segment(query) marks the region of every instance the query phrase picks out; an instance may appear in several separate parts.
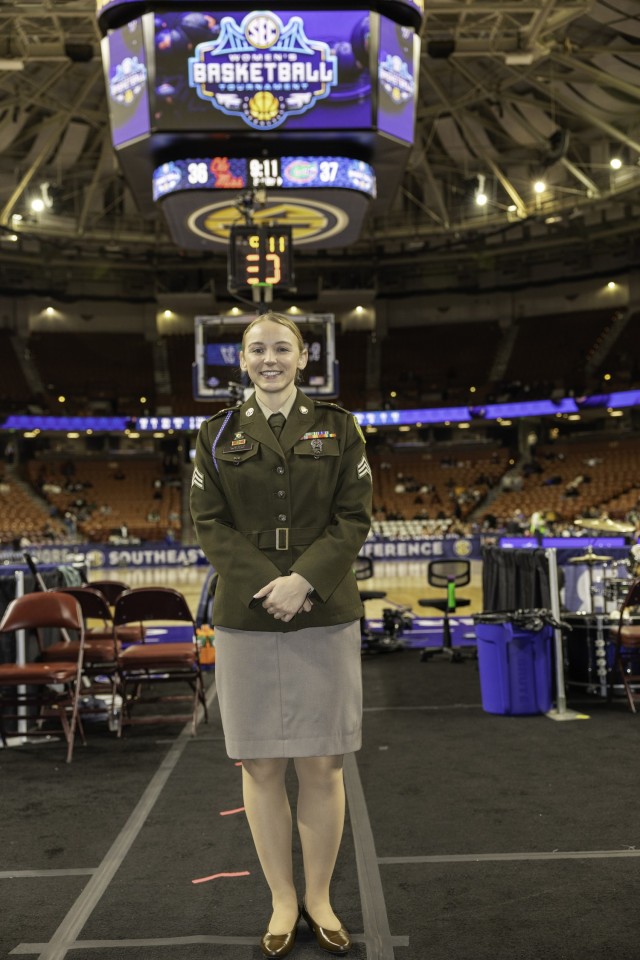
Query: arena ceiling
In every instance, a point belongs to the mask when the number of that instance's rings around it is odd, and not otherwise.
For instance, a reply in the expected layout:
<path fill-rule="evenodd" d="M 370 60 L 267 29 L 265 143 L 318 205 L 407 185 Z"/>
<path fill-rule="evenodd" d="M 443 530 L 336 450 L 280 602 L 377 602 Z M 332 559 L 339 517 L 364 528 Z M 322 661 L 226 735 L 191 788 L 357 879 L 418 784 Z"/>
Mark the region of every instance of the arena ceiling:
<path fill-rule="evenodd" d="M 612 264 L 624 269 L 638 260 L 640 191 L 640 0 L 427 0 L 423 31 L 417 130 L 403 183 L 390 209 L 373 211 L 358 242 L 345 251 L 298 255 L 298 275 L 314 284 L 321 275 L 324 288 L 374 288 L 382 294 L 433 287 L 482 286 L 529 281 L 536 262 L 562 274 L 587 275 Z M 19 0 L 0 4 L 0 286 L 7 291 L 47 291 L 62 296 L 89 289 L 97 278 L 111 278 L 114 294 L 149 296 L 162 290 L 195 291 L 213 274 L 224 288 L 224 258 L 177 251 L 161 216 L 143 221 L 119 171 L 110 140 L 94 0 Z M 43 213 L 32 213 L 29 204 L 36 195 L 46 201 Z M 534 190 L 536 180 L 546 184 L 540 193 Z M 487 197 L 484 206 L 477 203 L 478 192 Z"/>

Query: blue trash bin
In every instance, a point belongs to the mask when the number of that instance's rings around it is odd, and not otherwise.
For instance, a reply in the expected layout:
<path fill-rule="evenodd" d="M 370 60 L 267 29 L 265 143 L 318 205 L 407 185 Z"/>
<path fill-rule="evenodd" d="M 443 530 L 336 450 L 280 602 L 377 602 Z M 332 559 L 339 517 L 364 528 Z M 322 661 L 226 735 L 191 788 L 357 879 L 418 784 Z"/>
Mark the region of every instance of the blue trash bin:
<path fill-rule="evenodd" d="M 526 621 L 501 620 L 493 619 L 476 619 L 476 633 L 482 704 L 485 712 L 506 715 L 530 715 L 547 713 L 552 707 L 552 659 L 551 654 L 553 631 L 552 625 L 536 623 L 541 629 L 534 630 L 526 628 Z"/>

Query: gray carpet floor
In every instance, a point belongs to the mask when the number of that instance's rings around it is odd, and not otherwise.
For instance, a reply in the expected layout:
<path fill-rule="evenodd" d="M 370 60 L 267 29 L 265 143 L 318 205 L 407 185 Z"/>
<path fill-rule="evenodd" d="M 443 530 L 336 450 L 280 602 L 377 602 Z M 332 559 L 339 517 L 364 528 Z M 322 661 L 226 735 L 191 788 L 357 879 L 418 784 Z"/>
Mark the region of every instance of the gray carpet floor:
<path fill-rule="evenodd" d="M 635 896 L 639 889 L 640 828 L 636 823 L 638 784 L 636 756 L 640 724 L 618 697 L 610 705 L 582 689 L 569 690 L 569 704 L 589 714 L 590 719 L 558 724 L 542 716 L 512 718 L 483 712 L 476 661 L 452 664 L 439 657 L 422 664 L 416 651 L 407 652 L 364 657 L 365 731 L 355 770 L 367 805 L 351 809 L 332 888 L 335 907 L 354 936 L 353 960 L 566 960 L 636 960 L 639 954 Z M 258 939 L 269 917 L 269 899 L 243 814 L 219 815 L 242 805 L 240 769 L 226 756 L 215 702 L 210 723 L 190 739 L 173 725 L 133 727 L 120 742 L 100 724 L 88 728 L 88 746 L 77 745 L 73 764 L 66 765 L 61 741 L 0 750 L 0 955 L 91 960 L 259 960 Z M 293 957 L 304 960 L 325 956 L 302 923 Z M 216 873 L 246 873 L 193 884 Z M 348 787 L 354 788 L 354 772 L 347 769 Z M 291 797 L 295 806 L 295 779 L 291 772 Z"/>

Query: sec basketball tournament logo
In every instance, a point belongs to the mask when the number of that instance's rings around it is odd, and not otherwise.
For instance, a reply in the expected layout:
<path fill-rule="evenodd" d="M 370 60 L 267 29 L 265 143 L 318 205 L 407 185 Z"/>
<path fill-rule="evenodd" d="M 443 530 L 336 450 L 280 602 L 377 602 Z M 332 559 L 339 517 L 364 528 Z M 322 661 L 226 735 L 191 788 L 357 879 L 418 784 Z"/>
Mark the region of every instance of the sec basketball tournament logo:
<path fill-rule="evenodd" d="M 454 551 L 455 555 L 462 558 L 470 556 L 473 548 L 472 544 L 469 540 L 461 538 L 454 543 Z"/>
<path fill-rule="evenodd" d="M 223 17 L 220 23 L 220 33 L 216 39 L 198 44 L 189 62 L 189 85 L 195 89 L 198 96 L 226 115 L 239 117 L 251 128 L 259 130 L 278 128 L 289 116 L 307 113 L 317 101 L 327 97 L 338 82 L 338 63 L 328 44 L 307 37 L 302 16 L 292 16 L 286 25 L 275 12 L 259 11 L 248 14 L 239 24 L 230 16 Z"/>

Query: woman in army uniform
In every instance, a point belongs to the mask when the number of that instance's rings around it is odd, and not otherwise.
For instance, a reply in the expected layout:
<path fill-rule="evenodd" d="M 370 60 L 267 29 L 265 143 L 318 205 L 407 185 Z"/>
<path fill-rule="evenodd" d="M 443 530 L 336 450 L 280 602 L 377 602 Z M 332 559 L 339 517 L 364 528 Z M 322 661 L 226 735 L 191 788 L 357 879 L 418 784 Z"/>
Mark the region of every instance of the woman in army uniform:
<path fill-rule="evenodd" d="M 308 398 L 295 385 L 307 362 L 307 351 L 297 326 L 285 316 L 269 312 L 253 320 L 244 332 L 240 362 L 256 390 L 241 406 L 217 414 L 201 425 L 190 498 L 198 542 L 219 576 L 214 603 L 217 689 L 228 755 L 243 761 L 243 790 L 246 813 L 260 862 L 272 895 L 273 913 L 260 944 L 265 957 L 282 957 L 292 951 L 301 914 L 325 951 L 342 955 L 350 949 L 351 939 L 330 905 L 329 887 L 342 836 L 344 817 L 343 754 L 360 748 L 362 708 L 360 648 L 361 603 L 352 567 L 370 527 L 371 477 L 361 430 L 354 417 L 336 405 Z M 294 886 L 292 863 L 292 819 L 285 783 L 288 758 L 293 758 L 299 784 L 297 819 L 304 862 L 305 894 L 300 907 Z"/>

